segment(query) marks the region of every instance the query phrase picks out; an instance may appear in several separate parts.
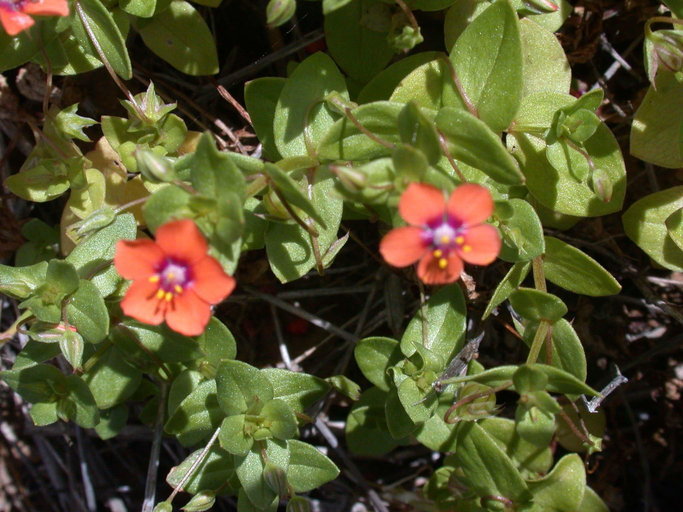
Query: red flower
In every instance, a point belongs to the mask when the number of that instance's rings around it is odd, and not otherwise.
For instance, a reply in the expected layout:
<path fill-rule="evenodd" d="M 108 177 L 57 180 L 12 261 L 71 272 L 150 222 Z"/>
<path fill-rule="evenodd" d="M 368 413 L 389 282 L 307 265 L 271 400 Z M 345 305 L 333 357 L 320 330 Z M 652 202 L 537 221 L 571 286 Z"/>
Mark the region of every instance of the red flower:
<path fill-rule="evenodd" d="M 14 36 L 31 27 L 35 23 L 30 15 L 51 16 L 65 16 L 69 14 L 69 9 L 67 4 L 67 0 L 0 0 L 0 22 L 8 35 Z"/>
<path fill-rule="evenodd" d="M 166 223 L 156 231 L 156 242 L 148 239 L 117 242 L 114 260 L 115 267 L 121 276 L 133 281 L 121 303 L 123 312 L 141 322 L 156 325 L 165 320 L 170 328 L 186 336 L 194 336 L 202 333 L 211 316 L 211 306 L 225 299 L 235 287 L 235 280 L 224 272 L 217 260 L 207 254 L 208 246 L 205 239 L 193 221 L 187 219 Z"/>
<path fill-rule="evenodd" d="M 465 184 L 456 188 L 446 200 L 442 191 L 430 185 L 413 183 L 403 193 L 399 202 L 399 214 L 410 226 L 393 229 L 381 240 L 380 251 L 387 263 L 397 267 L 404 267 L 419 261 L 417 272 L 419 278 L 426 284 L 443 284 L 457 281 L 463 270 L 463 262 L 484 266 L 495 260 L 501 248 L 501 241 L 496 227 L 483 223 L 493 212 L 493 200 L 489 191 L 484 187 L 473 184 Z"/>

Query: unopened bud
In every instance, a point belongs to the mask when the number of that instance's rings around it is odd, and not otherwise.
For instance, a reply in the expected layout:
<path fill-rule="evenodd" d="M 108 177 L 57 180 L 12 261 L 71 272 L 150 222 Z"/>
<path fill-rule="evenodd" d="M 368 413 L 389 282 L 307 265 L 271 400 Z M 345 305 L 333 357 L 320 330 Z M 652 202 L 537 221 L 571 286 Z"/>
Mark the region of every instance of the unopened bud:
<path fill-rule="evenodd" d="M 84 219 L 75 223 L 71 227 L 75 230 L 77 237 L 82 237 L 91 232 L 96 231 L 107 226 L 113 222 L 116 216 L 115 212 L 111 207 L 105 206 L 94 211 Z"/>
<path fill-rule="evenodd" d="M 330 170 L 335 174 L 345 189 L 352 193 L 358 193 L 367 185 L 367 179 L 366 175 L 351 167 L 339 166 L 330 166 Z"/>
<path fill-rule="evenodd" d="M 674 73 L 683 70 L 683 31 L 677 30 L 664 29 L 653 32 L 649 37 L 653 45 L 653 50 L 659 63 Z"/>
<path fill-rule="evenodd" d="M 610 177 L 604 169 L 598 168 L 592 172 L 592 188 L 595 194 L 604 202 L 608 202 L 611 200 L 613 192 L 613 184 Z"/>
<path fill-rule="evenodd" d="M 173 508 L 171 504 L 165 501 L 158 504 L 154 507 L 153 512 L 172 512 Z"/>
<path fill-rule="evenodd" d="M 347 109 L 353 109 L 358 106 L 358 104 L 349 100 L 336 91 L 334 91 L 325 97 L 324 100 L 328 108 L 341 115 L 345 115 Z"/>
<path fill-rule="evenodd" d="M 268 461 L 265 465 L 263 472 L 263 477 L 268 486 L 281 498 L 285 498 L 290 495 L 290 490 L 286 474 L 283 469 Z"/>
<path fill-rule="evenodd" d="M 300 496 L 295 496 L 288 501 L 286 508 L 286 512 L 311 512 L 312 508 L 310 503 L 307 499 Z"/>
<path fill-rule="evenodd" d="M 558 4 L 553 1 L 549 0 L 525 0 L 521 3 L 523 4 L 522 9 L 520 9 L 520 14 L 544 14 L 554 12 L 556 12 L 559 8 Z"/>
<path fill-rule="evenodd" d="M 138 170 L 143 176 L 146 179 L 153 182 L 171 182 L 177 178 L 174 168 L 170 160 L 162 156 L 156 154 L 150 150 L 139 148 L 134 152 Z"/>
<path fill-rule="evenodd" d="M 74 370 L 81 369 L 84 349 L 84 341 L 81 335 L 71 326 L 62 327 L 63 330 L 61 338 L 59 340 L 59 346 L 64 357 Z M 61 327 L 64 324 L 60 324 Z"/>
<path fill-rule="evenodd" d="M 271 27 L 276 27 L 281 25 L 291 19 L 295 12 L 296 8 L 296 0 L 270 0 L 266 8 L 267 24 Z"/>
<path fill-rule="evenodd" d="M 203 512 L 210 509 L 215 504 L 216 498 L 215 492 L 210 490 L 202 490 L 195 495 L 181 510 L 188 512 Z"/>
<path fill-rule="evenodd" d="M 397 52 L 407 52 L 409 51 L 424 40 L 419 27 L 412 26 L 406 16 L 402 11 L 392 15 L 391 28 L 387 36 L 388 41 L 391 47 Z"/>

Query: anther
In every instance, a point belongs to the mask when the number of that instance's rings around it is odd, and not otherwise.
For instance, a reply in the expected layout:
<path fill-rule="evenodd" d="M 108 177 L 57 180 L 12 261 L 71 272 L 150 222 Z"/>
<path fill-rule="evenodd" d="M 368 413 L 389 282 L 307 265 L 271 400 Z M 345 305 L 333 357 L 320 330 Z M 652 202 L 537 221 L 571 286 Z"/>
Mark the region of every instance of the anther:
<path fill-rule="evenodd" d="M 149 278 L 149 282 L 154 283 L 155 283 L 159 282 L 160 278 L 160 276 L 158 275 L 154 275 L 150 277 Z"/>
<path fill-rule="evenodd" d="M 174 290 L 177 294 L 181 294 L 183 291 L 183 287 L 177 284 L 174 286 Z"/>
<path fill-rule="evenodd" d="M 455 241 L 458 245 L 462 245 L 464 241 L 464 237 L 462 236 L 457 236 L 455 240 Z"/>
<path fill-rule="evenodd" d="M 173 293 L 171 292 L 166 292 L 164 296 L 165 301 L 170 302 L 173 298 Z"/>
<path fill-rule="evenodd" d="M 443 251 L 439 249 L 437 249 L 433 251 L 433 256 L 436 258 L 441 258 L 443 255 Z"/>
<path fill-rule="evenodd" d="M 438 264 L 439 268 L 444 269 L 446 268 L 448 264 L 448 260 L 444 258 L 440 258 L 442 259 L 439 259 Z"/>
<path fill-rule="evenodd" d="M 173 272 L 169 272 L 166 276 L 167 281 L 173 281 L 175 277 L 175 274 Z"/>
<path fill-rule="evenodd" d="M 440 238 L 440 242 L 445 245 L 445 244 L 449 244 L 450 242 L 451 241 L 449 236 L 448 235 L 444 235 Z"/>
<path fill-rule="evenodd" d="M 462 247 L 463 252 L 470 252 L 472 249 L 472 247 L 468 245 L 466 245 Z"/>
<path fill-rule="evenodd" d="M 160 299 L 164 298 L 165 294 L 164 290 L 160 288 L 157 292 L 156 295 L 157 298 Z"/>

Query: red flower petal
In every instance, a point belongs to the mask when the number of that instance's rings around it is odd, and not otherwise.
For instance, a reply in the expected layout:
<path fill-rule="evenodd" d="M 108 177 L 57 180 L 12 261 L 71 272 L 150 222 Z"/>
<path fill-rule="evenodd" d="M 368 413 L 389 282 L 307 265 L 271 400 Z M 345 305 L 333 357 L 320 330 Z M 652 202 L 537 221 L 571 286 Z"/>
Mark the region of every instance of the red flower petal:
<path fill-rule="evenodd" d="M 380 244 L 379 250 L 386 262 L 397 267 L 404 267 L 416 262 L 424 253 L 427 247 L 422 238 L 422 229 L 417 227 L 410 226 L 397 228 L 392 230 L 384 236 Z"/>
<path fill-rule="evenodd" d="M 0 6 L 0 22 L 8 35 L 14 36 L 34 25 L 34 21 L 31 17 L 24 13 L 19 11 L 10 10 Z"/>
<path fill-rule="evenodd" d="M 57 16 L 65 16 L 69 14 L 69 10 L 67 0 L 40 0 L 38 1 L 29 1 L 25 3 L 22 8 L 23 12 L 34 15 Z"/>
<path fill-rule="evenodd" d="M 443 269 L 439 265 L 439 259 L 435 258 L 432 253 L 427 253 L 420 261 L 417 268 L 417 274 L 422 282 L 429 285 L 444 284 L 450 283 L 459 279 L 464 267 L 462 260 L 453 252 L 447 259 L 447 264 Z"/>
<path fill-rule="evenodd" d="M 156 273 L 158 268 L 162 263 L 165 256 L 162 250 L 153 240 L 143 239 L 137 240 L 122 240 L 117 243 L 114 259 L 114 264 L 119 274 L 126 279 L 140 279 L 147 278 Z"/>
<path fill-rule="evenodd" d="M 465 184 L 456 188 L 451 194 L 449 198 L 447 208 L 449 215 L 460 221 L 467 226 L 472 226 L 483 223 L 493 213 L 493 200 L 489 191 L 484 187 L 474 184 Z"/>
<path fill-rule="evenodd" d="M 195 336 L 203 333 L 208 322 L 211 316 L 211 312 L 209 304 L 203 300 L 191 289 L 187 289 L 182 293 L 174 296 L 171 306 L 166 310 L 166 321 L 170 329 L 186 336 Z"/>
<path fill-rule="evenodd" d="M 169 222 L 159 227 L 156 233 L 156 242 L 167 255 L 185 263 L 189 265 L 197 262 L 205 258 L 207 254 L 208 246 L 206 240 L 194 222 L 194 221 L 187 219 Z"/>
<path fill-rule="evenodd" d="M 217 260 L 209 256 L 192 266 L 192 271 L 194 282 L 192 288 L 199 297 L 210 304 L 215 304 L 225 299 L 233 290 L 235 286 L 235 279 L 224 272 Z"/>
<path fill-rule="evenodd" d="M 442 219 L 445 213 L 446 205 L 443 193 L 441 190 L 430 185 L 419 183 L 411 183 L 402 195 L 399 202 L 399 212 L 402 218 L 409 224 L 421 226 L 433 221 Z"/>
<path fill-rule="evenodd" d="M 478 265 L 487 265 L 493 262 L 499 254 L 501 247 L 501 240 L 497 229 L 493 226 L 486 224 L 470 228 L 463 234 L 464 240 L 462 247 L 458 251 L 461 258 L 468 263 Z"/>
<path fill-rule="evenodd" d="M 161 301 L 156 297 L 158 285 L 145 280 L 133 281 L 121 303 L 121 308 L 126 315 L 146 324 L 158 325 L 163 321 L 164 313 L 167 303 Z"/>

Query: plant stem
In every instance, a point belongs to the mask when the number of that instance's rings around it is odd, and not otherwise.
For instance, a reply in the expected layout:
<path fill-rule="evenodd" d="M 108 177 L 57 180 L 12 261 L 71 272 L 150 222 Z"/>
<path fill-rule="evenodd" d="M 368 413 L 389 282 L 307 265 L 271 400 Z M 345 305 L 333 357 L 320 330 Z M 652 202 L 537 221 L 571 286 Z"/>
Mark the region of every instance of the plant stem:
<path fill-rule="evenodd" d="M 538 326 L 537 330 L 533 339 L 529 354 L 526 363 L 531 364 L 536 363 L 541 349 L 548 333 L 550 328 L 550 323 L 545 320 L 541 320 Z"/>

